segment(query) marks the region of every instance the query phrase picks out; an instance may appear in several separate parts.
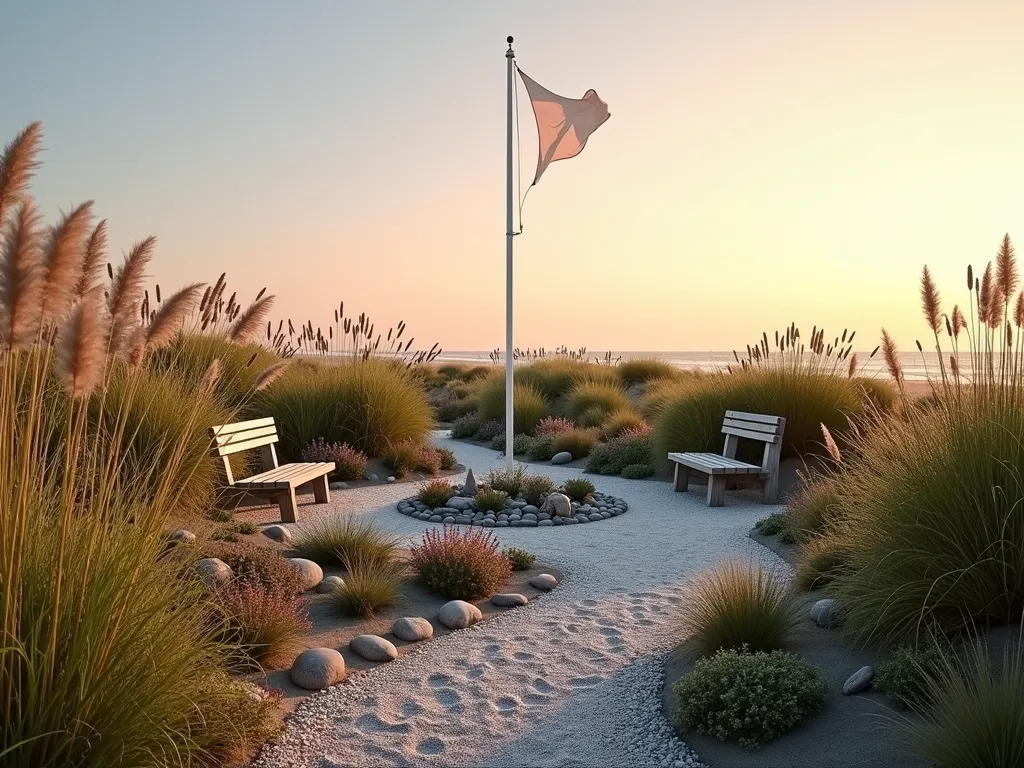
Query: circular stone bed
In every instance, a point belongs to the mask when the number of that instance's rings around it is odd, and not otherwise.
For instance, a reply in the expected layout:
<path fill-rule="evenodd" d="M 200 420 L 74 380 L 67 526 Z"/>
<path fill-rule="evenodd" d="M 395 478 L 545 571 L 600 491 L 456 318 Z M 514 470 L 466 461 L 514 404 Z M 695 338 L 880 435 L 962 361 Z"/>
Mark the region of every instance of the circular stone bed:
<path fill-rule="evenodd" d="M 484 512 L 476 510 L 476 502 L 472 497 L 459 495 L 462 488 L 455 485 L 455 495 L 443 506 L 431 508 L 414 496 L 398 501 L 397 508 L 401 514 L 424 521 L 452 525 L 474 525 L 487 528 L 516 527 L 550 527 L 598 522 L 624 514 L 628 509 L 627 503 L 622 499 L 595 491 L 585 503 L 569 501 L 569 515 L 560 515 L 555 511 L 542 511 L 546 505 L 535 506 L 528 504 L 523 498 L 509 499 L 501 512 Z M 557 492 L 550 496 L 562 495 Z"/>

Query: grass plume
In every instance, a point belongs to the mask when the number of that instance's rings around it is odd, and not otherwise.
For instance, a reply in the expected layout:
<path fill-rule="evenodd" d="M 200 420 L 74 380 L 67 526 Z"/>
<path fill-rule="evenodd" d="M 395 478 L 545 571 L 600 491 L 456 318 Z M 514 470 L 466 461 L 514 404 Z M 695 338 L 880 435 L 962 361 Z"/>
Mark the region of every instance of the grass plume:
<path fill-rule="evenodd" d="M 138 305 L 143 296 L 146 271 L 151 261 L 156 244 L 156 237 L 150 236 L 136 243 L 129 252 L 115 274 L 112 287 L 109 295 L 108 308 L 111 320 L 109 347 L 112 351 L 120 351 L 130 339 Z"/>
<path fill-rule="evenodd" d="M 0 257 L 0 333 L 6 346 L 13 349 L 30 343 L 38 325 L 42 284 L 42 277 L 39 262 L 38 226 L 39 218 L 35 207 L 31 199 L 25 199 L 21 203 L 4 235 L 2 253 Z"/>
<path fill-rule="evenodd" d="M 105 316 L 101 309 L 101 296 L 97 288 L 75 304 L 67 322 L 57 335 L 56 368 L 63 381 L 67 390 L 73 397 L 80 398 L 88 397 L 101 381 L 106 360 L 105 347 L 106 333 Z"/>
<path fill-rule="evenodd" d="M 168 345 L 181 331 L 185 320 L 199 302 L 204 285 L 200 283 L 193 283 L 179 290 L 161 304 L 148 328 L 146 346 L 151 349 L 155 349 Z"/>
<path fill-rule="evenodd" d="M 82 275 L 85 239 L 91 227 L 92 205 L 91 201 L 79 205 L 63 215 L 57 224 L 49 228 L 42 263 L 45 273 L 41 309 L 41 321 L 45 324 L 51 324 L 62 319 L 70 309 L 75 296 L 74 292 Z"/>
<path fill-rule="evenodd" d="M 3 226 L 9 213 L 21 200 L 38 165 L 37 156 L 41 145 L 42 135 L 42 123 L 33 121 L 5 147 L 0 160 L 0 227 Z"/>
<path fill-rule="evenodd" d="M 231 340 L 238 343 L 243 343 L 255 339 L 260 333 L 270 311 L 274 300 L 274 296 L 264 296 L 254 302 L 239 316 L 232 326 L 228 335 Z"/>

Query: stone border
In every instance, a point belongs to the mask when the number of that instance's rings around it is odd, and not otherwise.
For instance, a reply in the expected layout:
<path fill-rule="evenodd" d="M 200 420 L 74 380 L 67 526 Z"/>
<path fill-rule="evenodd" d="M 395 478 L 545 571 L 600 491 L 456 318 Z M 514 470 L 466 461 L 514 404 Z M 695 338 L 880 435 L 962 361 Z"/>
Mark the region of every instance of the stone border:
<path fill-rule="evenodd" d="M 597 522 L 626 514 L 629 505 L 622 499 L 595 491 L 593 504 L 571 503 L 571 515 L 563 517 L 545 512 L 521 499 L 510 500 L 505 510 L 499 513 L 475 511 L 472 507 L 473 498 L 465 498 L 465 508 L 460 510 L 450 507 L 429 508 L 414 496 L 398 501 L 397 508 L 401 514 L 423 521 L 451 525 L 464 525 L 488 528 L 519 527 L 553 527 Z"/>

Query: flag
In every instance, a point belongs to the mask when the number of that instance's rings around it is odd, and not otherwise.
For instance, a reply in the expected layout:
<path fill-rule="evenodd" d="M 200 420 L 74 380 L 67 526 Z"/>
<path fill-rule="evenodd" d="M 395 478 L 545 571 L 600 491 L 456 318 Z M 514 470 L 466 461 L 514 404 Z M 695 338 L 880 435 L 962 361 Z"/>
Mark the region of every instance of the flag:
<path fill-rule="evenodd" d="M 608 105 L 601 100 L 593 89 L 588 90 L 581 99 L 573 99 L 560 96 L 541 86 L 520 70 L 518 70 L 529 95 L 537 123 L 539 138 L 539 151 L 537 167 L 533 185 L 537 183 L 546 168 L 552 162 L 577 156 L 583 149 L 590 135 L 609 118 Z"/>

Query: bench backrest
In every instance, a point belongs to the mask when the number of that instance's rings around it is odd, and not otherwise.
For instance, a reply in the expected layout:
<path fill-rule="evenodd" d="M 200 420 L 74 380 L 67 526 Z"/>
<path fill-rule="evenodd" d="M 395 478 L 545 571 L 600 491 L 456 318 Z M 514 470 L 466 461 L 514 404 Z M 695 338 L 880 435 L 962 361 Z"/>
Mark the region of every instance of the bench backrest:
<path fill-rule="evenodd" d="M 728 435 L 750 439 L 772 444 L 780 444 L 785 426 L 785 418 L 776 416 L 765 415 L 733 411 L 727 411 L 723 422 L 722 433 Z"/>
<path fill-rule="evenodd" d="M 279 439 L 273 417 L 268 417 L 211 427 L 212 454 L 223 459 L 228 483 L 232 485 L 234 481 L 228 457 L 229 455 L 256 448 L 261 449 L 264 469 L 271 469 L 278 466 L 274 445 Z"/>

